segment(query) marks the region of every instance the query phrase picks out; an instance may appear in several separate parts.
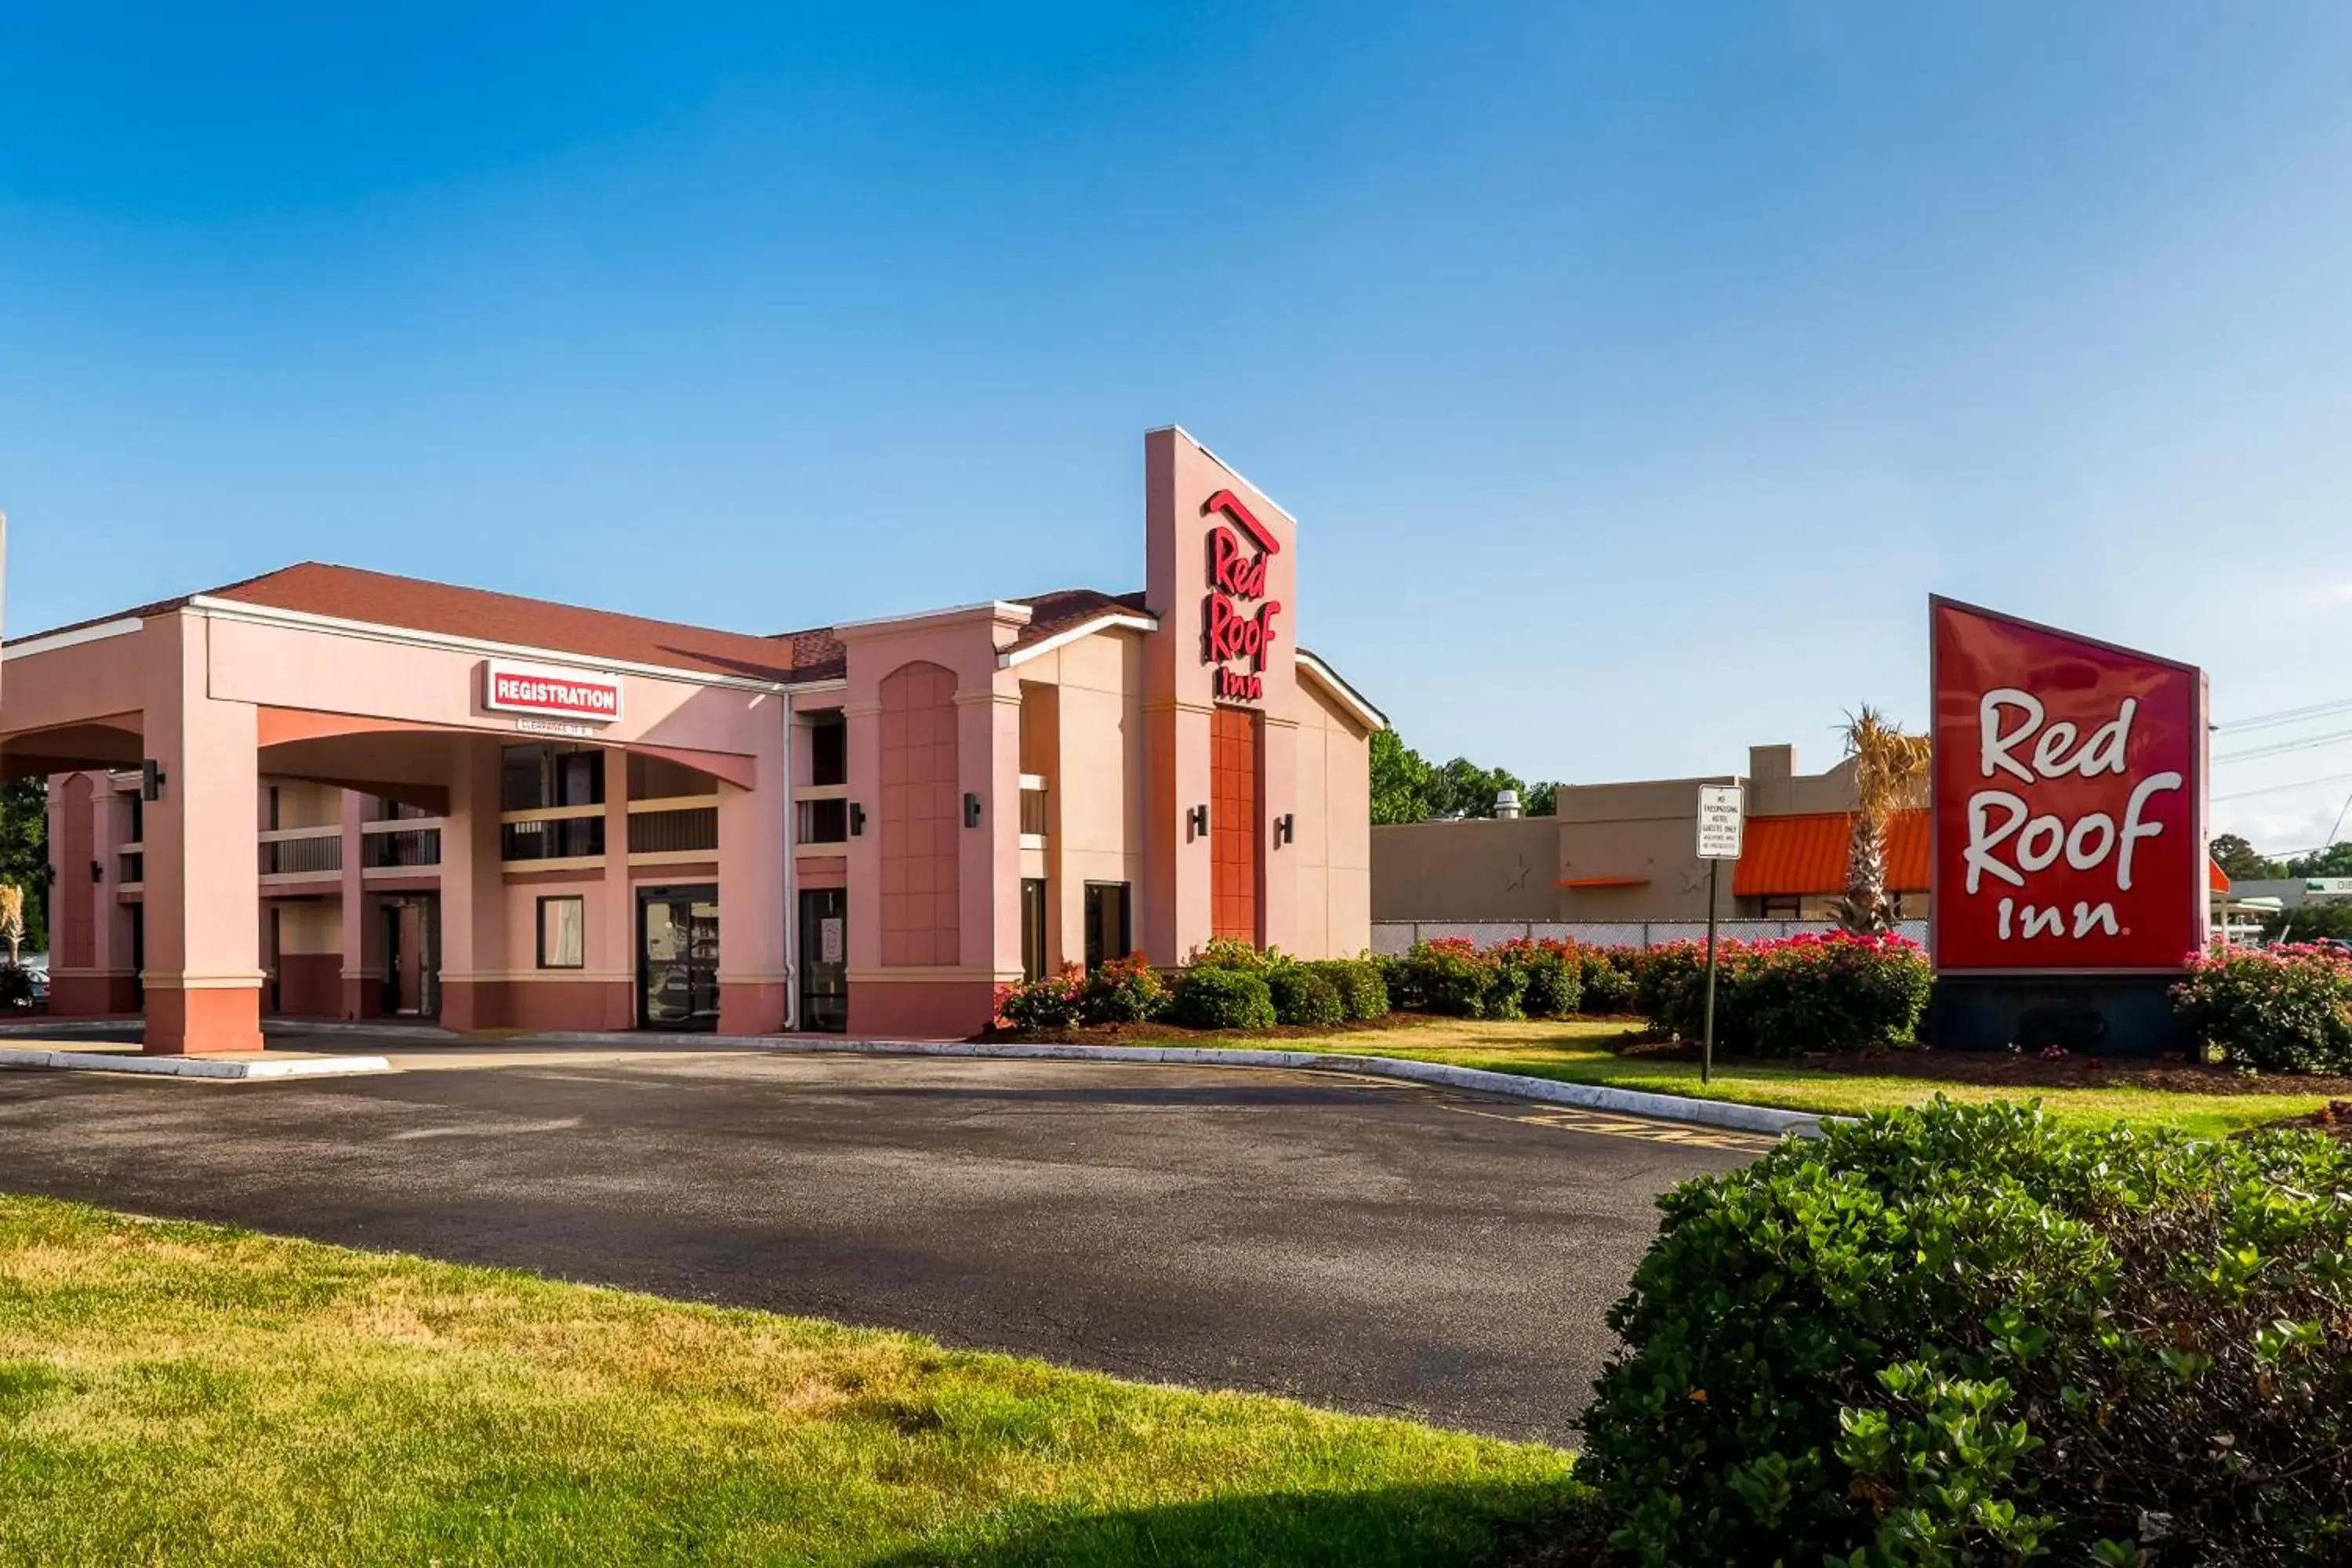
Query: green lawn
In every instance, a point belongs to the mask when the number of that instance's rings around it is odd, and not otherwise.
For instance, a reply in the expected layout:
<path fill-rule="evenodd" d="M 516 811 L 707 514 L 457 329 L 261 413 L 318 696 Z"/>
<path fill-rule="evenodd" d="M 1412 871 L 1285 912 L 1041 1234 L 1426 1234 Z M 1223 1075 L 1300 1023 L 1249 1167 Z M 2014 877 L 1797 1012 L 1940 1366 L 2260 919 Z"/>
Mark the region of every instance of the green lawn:
<path fill-rule="evenodd" d="M 1710 1085 L 1699 1085 L 1696 1063 L 1617 1057 L 1602 1042 L 1628 1032 L 1626 1024 L 1576 1020 L 1507 1022 L 1434 1020 L 1385 1030 L 1275 1043 L 1286 1048 L 1402 1057 L 1531 1076 L 1811 1111 L 1856 1114 L 1929 1100 L 1939 1092 L 1962 1101 L 2040 1098 L 2053 1115 L 2071 1121 L 2123 1121 L 2144 1127 L 2168 1126 L 2201 1135 L 2216 1135 L 2318 1109 L 2324 1098 L 2292 1094 L 2200 1094 L 2122 1088 L 2021 1090 L 1903 1076 L 1900 1054 L 1889 1056 L 1885 1074 L 1864 1076 L 1789 1066 L 1719 1062 Z"/>
<path fill-rule="evenodd" d="M 1481 1562 L 1574 1501 L 1569 1454 L 1324 1412 L 1271 1398 L 1148 1387 L 1003 1356 L 947 1352 L 920 1338 L 652 1298 L 186 1224 L 152 1222 L 42 1200 L 0 1197 L 0 1564 L 602 1564 L 1452 1563 Z"/>

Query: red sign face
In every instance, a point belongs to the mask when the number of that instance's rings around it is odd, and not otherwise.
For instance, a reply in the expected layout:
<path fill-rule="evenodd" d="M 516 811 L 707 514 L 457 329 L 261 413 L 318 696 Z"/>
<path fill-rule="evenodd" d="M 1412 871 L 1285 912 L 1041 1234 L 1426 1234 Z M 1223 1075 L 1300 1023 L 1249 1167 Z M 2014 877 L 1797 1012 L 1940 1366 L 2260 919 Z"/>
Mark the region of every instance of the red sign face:
<path fill-rule="evenodd" d="M 2204 837 L 2205 689 L 2200 670 L 1938 598 L 1932 602 L 1934 867 L 1932 952 L 1939 971 L 2142 971 L 2177 969 L 2204 941 L 2208 872 Z"/>
<path fill-rule="evenodd" d="M 618 677 L 604 673 L 494 659 L 485 665 L 483 706 L 490 710 L 613 722 L 621 717 L 621 684 Z"/>
<path fill-rule="evenodd" d="M 1203 606 L 1203 662 L 1216 667 L 1213 695 L 1220 700 L 1252 701 L 1262 700 L 1266 652 L 1276 639 L 1276 621 L 1284 605 L 1265 597 L 1268 559 L 1281 551 L 1278 540 L 1231 489 L 1220 489 L 1202 505 L 1203 514 L 1223 512 L 1238 528 L 1219 523 L 1207 533 L 1209 592 Z"/>

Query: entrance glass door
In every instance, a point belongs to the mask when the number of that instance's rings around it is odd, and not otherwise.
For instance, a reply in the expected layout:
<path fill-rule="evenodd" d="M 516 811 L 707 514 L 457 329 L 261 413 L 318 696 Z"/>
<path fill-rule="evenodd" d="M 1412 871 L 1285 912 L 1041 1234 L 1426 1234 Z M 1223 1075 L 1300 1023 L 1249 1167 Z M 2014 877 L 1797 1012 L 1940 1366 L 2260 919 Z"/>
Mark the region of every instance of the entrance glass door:
<path fill-rule="evenodd" d="M 648 889 L 639 895 L 639 1024 L 646 1028 L 707 1031 L 716 1028 L 719 1012 L 719 908 L 714 886 Z"/>
<path fill-rule="evenodd" d="M 840 1033 L 847 1028 L 846 953 L 846 890 L 840 889 L 807 889 L 800 894 L 801 1029 Z"/>
<path fill-rule="evenodd" d="M 425 894 L 386 899 L 381 910 L 385 965 L 380 1008 L 386 1016 L 429 1016 L 438 1015 L 438 897 Z"/>

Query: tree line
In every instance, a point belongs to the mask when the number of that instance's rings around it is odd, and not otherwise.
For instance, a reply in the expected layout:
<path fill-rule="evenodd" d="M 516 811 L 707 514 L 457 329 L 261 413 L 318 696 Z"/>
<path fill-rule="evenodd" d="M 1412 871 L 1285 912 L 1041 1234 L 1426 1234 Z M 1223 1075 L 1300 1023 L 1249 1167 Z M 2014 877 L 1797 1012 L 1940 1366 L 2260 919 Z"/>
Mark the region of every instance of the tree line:
<path fill-rule="evenodd" d="M 1528 784 L 1507 769 L 1480 767 L 1464 756 L 1432 764 L 1402 742 L 1392 729 L 1372 731 L 1370 745 L 1371 820 L 1376 826 L 1494 816 L 1496 797 L 1505 789 L 1517 792 L 1525 816 L 1548 816 L 1555 813 L 1555 784 L 1548 780 Z"/>
<path fill-rule="evenodd" d="M 2214 860 L 2233 881 L 2331 877 L 2352 877 L 2352 840 L 2338 841 L 2323 849 L 2283 860 L 2263 856 L 2246 839 L 2236 834 L 2221 834 L 2213 838 L 2210 847 Z"/>

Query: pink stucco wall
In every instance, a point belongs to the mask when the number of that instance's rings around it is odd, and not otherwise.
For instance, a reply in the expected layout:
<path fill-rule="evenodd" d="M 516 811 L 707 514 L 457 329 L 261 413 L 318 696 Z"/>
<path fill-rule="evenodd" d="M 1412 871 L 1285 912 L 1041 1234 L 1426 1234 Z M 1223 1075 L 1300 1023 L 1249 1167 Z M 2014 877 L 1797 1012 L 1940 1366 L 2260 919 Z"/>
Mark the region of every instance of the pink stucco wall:
<path fill-rule="evenodd" d="M 389 794 L 438 814 L 443 862 L 398 882 L 437 897 L 442 1021 L 453 1026 L 625 1026 L 635 1016 L 636 889 L 648 879 L 715 881 L 720 910 L 721 1024 L 748 1033 L 784 1026 L 793 980 L 788 865 L 803 888 L 845 887 L 853 1030 L 965 1035 L 985 1021 L 993 987 L 1022 973 L 1021 879 L 1045 880 L 1049 962 L 1075 961 L 1085 949 L 1085 884 L 1127 884 L 1136 946 L 1173 965 L 1210 935 L 1211 843 L 1186 818 L 1211 799 L 1209 731 L 1221 695 L 1202 647 L 1212 531 L 1233 521 L 1211 499 L 1229 491 L 1272 539 L 1260 604 L 1280 604 L 1256 675 L 1261 784 L 1259 921 L 1265 941 L 1302 953 L 1356 951 L 1369 941 L 1368 805 L 1362 721 L 1299 680 L 1296 521 L 1189 437 L 1171 427 L 1145 440 L 1146 595 L 1157 629 L 1111 625 L 1043 647 L 1022 641 L 1034 611 L 1008 602 L 843 626 L 844 675 L 793 690 L 723 679 L 617 670 L 625 717 L 587 738 L 616 757 L 632 750 L 698 769 L 714 792 L 720 847 L 705 866 L 630 864 L 625 768 L 609 769 L 605 858 L 591 867 L 531 870 L 499 864 L 499 748 L 540 736 L 479 701 L 485 648 L 446 636 L 343 626 L 256 606 L 193 606 L 44 651 L 11 650 L 0 705 L 0 756 L 66 774 L 52 793 L 52 841 L 74 866 L 60 868 L 59 1006 L 108 1011 L 128 1001 L 130 911 L 142 911 L 151 1049 L 240 1049 L 257 1045 L 265 919 L 255 838 L 258 779 L 272 775 L 349 792 L 319 807 L 341 837 L 343 868 L 299 892 L 339 910 L 338 951 L 280 948 L 278 984 L 308 1010 L 369 1016 L 384 981 L 379 901 L 395 884 L 362 868 L 361 792 Z M 787 711 L 838 709 L 845 720 L 850 798 L 867 825 L 835 853 L 796 854 Z M 535 963 L 537 899 L 554 886 L 577 890 L 586 905 L 585 961 L 577 972 L 544 973 Z M 119 885 L 127 799 L 105 773 L 145 756 L 161 763 L 168 783 L 146 813 L 145 887 Z M 1022 841 L 1023 773 L 1045 774 L 1045 835 Z"/>

